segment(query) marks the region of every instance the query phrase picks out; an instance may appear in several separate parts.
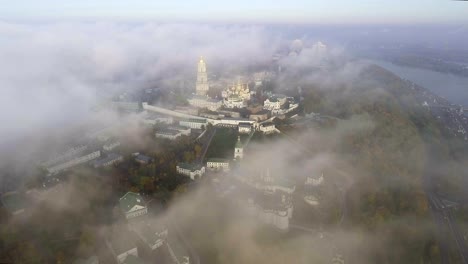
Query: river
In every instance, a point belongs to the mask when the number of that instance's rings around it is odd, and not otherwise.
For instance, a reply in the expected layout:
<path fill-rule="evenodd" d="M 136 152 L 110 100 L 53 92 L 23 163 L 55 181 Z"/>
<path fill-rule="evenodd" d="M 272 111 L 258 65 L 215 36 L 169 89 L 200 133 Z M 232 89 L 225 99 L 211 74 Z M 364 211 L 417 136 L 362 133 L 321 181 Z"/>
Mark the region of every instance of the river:
<path fill-rule="evenodd" d="M 451 102 L 468 107 L 468 77 L 457 76 L 450 74 L 442 73 L 424 69 L 409 67 L 396 65 L 389 62 L 378 60 L 380 61 L 371 61 L 374 63 L 394 73 L 404 79 L 406 79 L 428 89 L 438 95 L 445 98 Z"/>

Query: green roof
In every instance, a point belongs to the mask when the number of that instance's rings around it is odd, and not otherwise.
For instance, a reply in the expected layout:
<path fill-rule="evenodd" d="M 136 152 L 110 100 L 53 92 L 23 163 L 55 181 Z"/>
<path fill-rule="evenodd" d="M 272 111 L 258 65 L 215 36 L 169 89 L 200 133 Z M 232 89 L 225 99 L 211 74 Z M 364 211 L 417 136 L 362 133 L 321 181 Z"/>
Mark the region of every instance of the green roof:
<path fill-rule="evenodd" d="M 217 158 L 211 158 L 206 161 L 208 162 L 212 162 L 225 163 L 229 163 L 229 159 Z"/>
<path fill-rule="evenodd" d="M 191 170 L 191 171 L 201 169 L 203 166 L 201 164 L 189 163 L 180 163 L 176 166 L 182 167 L 180 168 Z"/>
<path fill-rule="evenodd" d="M 123 196 L 123 197 L 119 199 L 119 205 L 121 210 L 125 212 L 127 212 L 132 209 L 135 205 L 138 205 L 145 206 L 145 204 L 143 198 L 138 193 L 128 192 Z"/>

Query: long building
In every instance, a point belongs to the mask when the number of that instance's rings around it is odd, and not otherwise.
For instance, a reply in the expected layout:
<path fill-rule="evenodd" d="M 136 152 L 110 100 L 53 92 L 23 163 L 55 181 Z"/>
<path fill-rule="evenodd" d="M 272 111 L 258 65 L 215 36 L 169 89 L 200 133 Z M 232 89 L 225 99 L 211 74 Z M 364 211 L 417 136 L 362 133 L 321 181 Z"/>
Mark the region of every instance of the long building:
<path fill-rule="evenodd" d="M 81 151 L 77 153 L 72 157 L 69 160 L 52 165 L 46 168 L 50 175 L 51 174 L 55 174 L 68 169 L 75 166 L 91 161 L 100 157 L 101 155 L 101 151 L 99 150 L 94 150 L 96 151 L 89 152 Z"/>

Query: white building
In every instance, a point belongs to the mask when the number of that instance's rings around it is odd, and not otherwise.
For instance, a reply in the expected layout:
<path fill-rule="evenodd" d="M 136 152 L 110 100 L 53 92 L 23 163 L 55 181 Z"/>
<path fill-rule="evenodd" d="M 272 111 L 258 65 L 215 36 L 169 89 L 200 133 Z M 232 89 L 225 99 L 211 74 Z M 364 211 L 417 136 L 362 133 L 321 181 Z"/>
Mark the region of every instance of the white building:
<path fill-rule="evenodd" d="M 55 174 L 62 171 L 66 170 L 70 168 L 90 161 L 99 158 L 101 155 L 101 150 L 97 150 L 90 153 L 78 153 L 73 157 L 69 160 L 59 164 L 53 165 L 47 168 L 47 171 L 51 174 Z"/>
<path fill-rule="evenodd" d="M 259 126 L 259 130 L 265 134 L 275 133 L 276 132 L 276 128 L 274 123 L 270 122 L 265 122 L 267 123 L 263 123 Z"/>
<path fill-rule="evenodd" d="M 138 193 L 128 192 L 124 195 L 124 196 L 119 199 L 119 206 L 121 210 L 124 214 L 127 220 L 128 219 L 132 219 L 139 216 L 146 215 L 148 211 L 145 203 L 142 197 Z"/>
<path fill-rule="evenodd" d="M 174 140 L 181 136 L 182 134 L 178 130 L 170 129 L 161 129 L 155 132 L 155 136 L 158 138 L 163 138 L 167 139 Z"/>
<path fill-rule="evenodd" d="M 250 213 L 262 222 L 268 225 L 271 225 L 283 231 L 287 231 L 289 228 L 289 221 L 292 217 L 293 211 L 293 206 L 291 201 L 291 197 L 284 194 L 278 194 L 262 193 L 264 194 L 258 195 L 254 198 L 249 198 L 247 202 L 248 210 Z M 281 201 L 275 201 L 279 199 L 275 196 L 280 196 Z"/>
<path fill-rule="evenodd" d="M 268 98 L 264 101 L 264 109 L 272 111 L 275 110 L 280 110 L 282 106 L 286 104 L 287 100 L 287 98 L 285 95 L 277 94 L 278 95 L 273 95 Z"/>
<path fill-rule="evenodd" d="M 92 161 L 91 164 L 94 168 L 106 167 L 111 166 L 120 162 L 123 161 L 123 156 L 119 154 L 114 153 L 111 153 L 107 154 L 107 157 L 100 159 Z"/>
<path fill-rule="evenodd" d="M 240 139 L 240 137 L 238 137 L 238 141 L 236 143 L 234 151 L 234 159 L 242 159 L 243 157 L 243 145 Z"/>
<path fill-rule="evenodd" d="M 152 221 L 144 220 L 146 221 L 135 221 L 129 224 L 129 228 L 147 245 L 150 250 L 155 250 L 161 247 L 165 242 L 167 238 L 168 234 L 168 230 L 166 226 L 159 223 L 156 223 Z"/>
<path fill-rule="evenodd" d="M 219 171 L 221 170 L 225 172 L 229 171 L 230 167 L 230 163 L 228 159 L 212 158 L 207 160 L 207 169 L 215 171 Z"/>
<path fill-rule="evenodd" d="M 112 228 L 108 233 L 105 239 L 105 242 L 115 260 L 119 264 L 126 264 L 130 263 L 129 259 L 138 258 L 138 251 L 135 238 L 133 239 L 134 236 L 131 231 L 124 227 L 118 228 Z"/>
<path fill-rule="evenodd" d="M 201 129 L 206 128 L 206 127 L 208 123 L 206 119 L 190 118 L 192 119 L 188 119 L 179 121 L 179 125 L 184 127 L 188 127 L 192 129 Z"/>
<path fill-rule="evenodd" d="M 150 113 L 146 112 L 143 118 L 143 123 L 147 125 L 155 125 L 159 123 L 167 124 L 171 124 L 173 123 L 173 119 L 171 116 L 167 116 L 155 113 Z"/>
<path fill-rule="evenodd" d="M 252 127 L 250 123 L 246 122 L 241 122 L 243 123 L 239 123 L 238 130 L 239 133 L 244 134 L 248 134 L 252 131 Z"/>
<path fill-rule="evenodd" d="M 216 99 L 212 99 L 207 96 L 199 95 L 193 95 L 193 96 L 187 99 L 190 105 L 199 108 L 207 108 L 208 110 L 215 111 L 221 108 L 223 104 L 223 101 L 221 100 Z"/>
<path fill-rule="evenodd" d="M 118 141 L 112 141 L 110 142 L 109 142 L 103 145 L 103 149 L 106 151 L 110 151 L 120 146 L 122 144 Z"/>
<path fill-rule="evenodd" d="M 176 171 L 180 174 L 190 177 L 193 181 L 194 180 L 201 178 L 205 173 L 205 167 L 200 164 L 193 164 L 183 163 L 179 163 L 176 167 Z"/>
<path fill-rule="evenodd" d="M 318 177 L 307 177 L 305 184 L 311 186 L 315 186 L 313 187 L 321 185 L 324 181 L 323 173 Z"/>

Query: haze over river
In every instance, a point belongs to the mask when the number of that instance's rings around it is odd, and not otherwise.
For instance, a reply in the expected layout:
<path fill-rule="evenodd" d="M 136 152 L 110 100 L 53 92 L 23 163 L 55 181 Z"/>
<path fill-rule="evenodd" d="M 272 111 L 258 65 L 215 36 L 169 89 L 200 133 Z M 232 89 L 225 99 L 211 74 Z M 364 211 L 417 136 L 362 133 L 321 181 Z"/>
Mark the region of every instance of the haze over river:
<path fill-rule="evenodd" d="M 413 82 L 432 91 L 434 93 L 449 100 L 454 103 L 464 105 L 462 106 L 468 107 L 468 78 L 445 73 L 442 73 L 424 69 L 402 66 L 396 65 L 389 62 L 378 60 L 380 61 L 371 61 L 374 63 L 394 73 L 402 78 Z"/>

